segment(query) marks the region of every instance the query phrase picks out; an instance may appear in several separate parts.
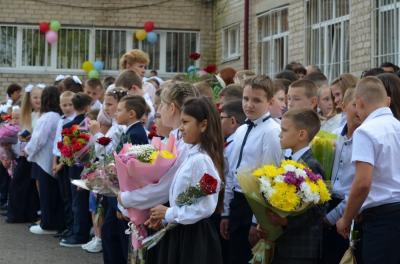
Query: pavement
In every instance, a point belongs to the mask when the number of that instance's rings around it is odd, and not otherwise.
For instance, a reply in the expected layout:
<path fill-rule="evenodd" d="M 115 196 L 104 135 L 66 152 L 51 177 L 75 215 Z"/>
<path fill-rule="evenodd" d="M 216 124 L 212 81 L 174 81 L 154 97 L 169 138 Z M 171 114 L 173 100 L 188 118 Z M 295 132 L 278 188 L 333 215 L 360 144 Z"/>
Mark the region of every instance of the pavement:
<path fill-rule="evenodd" d="M 60 247 L 58 240 L 51 235 L 35 235 L 30 233 L 28 229 L 28 224 L 9 224 L 4 221 L 5 217 L 0 216 L 0 264 L 45 264 L 49 263 L 66 264 L 99 264 L 103 263 L 102 258 L 102 254 L 96 254 L 88 253 L 80 248 L 70 248 Z"/>

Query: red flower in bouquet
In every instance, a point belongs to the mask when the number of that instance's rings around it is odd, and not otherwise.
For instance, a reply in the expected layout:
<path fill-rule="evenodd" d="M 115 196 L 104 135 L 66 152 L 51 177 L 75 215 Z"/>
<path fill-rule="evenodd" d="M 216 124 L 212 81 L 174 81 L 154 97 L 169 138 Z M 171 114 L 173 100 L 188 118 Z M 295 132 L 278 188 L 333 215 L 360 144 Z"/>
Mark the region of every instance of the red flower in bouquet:
<path fill-rule="evenodd" d="M 218 183 L 216 179 L 210 175 L 206 173 L 207 174 L 204 174 L 199 183 L 201 191 L 205 194 L 207 195 L 211 194 L 216 193 L 216 191 Z"/>
<path fill-rule="evenodd" d="M 210 64 L 208 65 L 204 68 L 203 69 L 204 71 L 210 74 L 216 73 L 217 70 L 217 66 L 214 64 Z"/>
<path fill-rule="evenodd" d="M 197 60 L 201 57 L 200 53 L 194 52 L 190 54 L 189 57 L 191 60 Z"/>
<path fill-rule="evenodd" d="M 65 146 L 62 146 L 61 150 L 60 148 L 61 155 L 67 158 L 73 157 L 72 156 L 72 151 L 68 146 L 64 145 Z"/>
<path fill-rule="evenodd" d="M 107 137 L 100 137 L 96 142 L 101 145 L 103 146 L 107 146 L 112 140 L 111 138 Z"/>
<path fill-rule="evenodd" d="M 89 141 L 90 139 L 90 135 L 86 133 L 80 133 L 78 137 L 84 140 L 85 141 Z"/>
<path fill-rule="evenodd" d="M 153 124 L 150 129 L 148 136 L 149 139 L 151 140 L 153 137 L 157 137 L 157 126 L 154 124 Z"/>
<path fill-rule="evenodd" d="M 68 135 L 72 133 L 71 132 L 70 128 L 65 128 L 63 129 L 62 130 L 62 136 Z"/>
<path fill-rule="evenodd" d="M 64 145 L 62 141 L 58 141 L 60 142 L 57 142 L 57 146 L 58 150 L 61 150 Z"/>
<path fill-rule="evenodd" d="M 82 143 L 78 142 L 74 142 L 73 144 L 72 142 L 72 149 L 75 153 L 76 152 L 80 151 L 83 147 L 84 145 Z"/>
<path fill-rule="evenodd" d="M 70 133 L 74 133 L 80 130 L 78 129 L 80 128 L 79 125 L 74 125 L 72 126 L 70 131 L 72 132 Z"/>

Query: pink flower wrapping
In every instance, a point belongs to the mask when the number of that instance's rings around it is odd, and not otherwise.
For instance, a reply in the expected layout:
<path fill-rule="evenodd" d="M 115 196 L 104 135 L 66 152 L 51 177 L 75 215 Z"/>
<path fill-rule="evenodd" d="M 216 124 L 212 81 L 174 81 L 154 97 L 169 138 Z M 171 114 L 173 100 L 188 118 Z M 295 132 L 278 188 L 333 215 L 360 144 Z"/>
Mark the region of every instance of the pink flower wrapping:
<path fill-rule="evenodd" d="M 131 191 L 148 186 L 146 185 L 157 183 L 173 165 L 175 163 L 177 156 L 177 152 L 175 144 L 176 140 L 172 135 L 166 144 L 161 142 L 160 138 L 156 137 L 153 138 L 151 143 L 156 149 L 161 151 L 164 150 L 171 152 L 175 157 L 168 159 L 158 155 L 154 163 L 145 163 L 136 159 L 134 155 L 129 155 L 128 158 L 125 154 L 132 145 L 126 143 L 118 154 L 114 153 L 117 174 L 119 183 L 120 191 Z M 135 225 L 139 233 L 139 236 L 143 238 L 147 236 L 145 228 L 141 225 L 149 218 L 149 210 L 141 210 L 133 208 L 128 208 L 127 210 L 130 219 Z M 132 235 L 132 243 L 135 248 L 141 248 L 141 242 Z"/>

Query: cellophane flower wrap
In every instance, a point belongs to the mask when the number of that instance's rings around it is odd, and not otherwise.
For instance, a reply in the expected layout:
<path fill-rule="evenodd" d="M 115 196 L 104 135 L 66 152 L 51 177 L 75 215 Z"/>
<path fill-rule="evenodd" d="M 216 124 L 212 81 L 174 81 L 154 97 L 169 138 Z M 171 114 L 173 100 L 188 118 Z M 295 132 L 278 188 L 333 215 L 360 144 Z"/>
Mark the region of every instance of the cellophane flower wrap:
<path fill-rule="evenodd" d="M 94 152 L 93 148 L 94 140 L 86 129 L 80 125 L 76 124 L 69 128 L 64 128 L 62 131 L 62 141 L 57 142 L 57 146 L 61 154 L 60 162 L 68 166 L 78 165 L 86 167 L 89 166 L 94 159 Z M 83 121 L 86 123 L 86 120 Z"/>
<path fill-rule="evenodd" d="M 16 144 L 18 141 L 18 134 L 20 130 L 20 127 L 17 125 L 5 122 L 5 123 L 0 124 L 0 144 Z"/>
<path fill-rule="evenodd" d="M 268 165 L 263 166 L 253 171 L 249 171 L 243 170 L 238 173 L 238 181 L 249 204 L 260 226 L 266 231 L 268 240 L 261 240 L 253 249 L 253 258 L 251 263 L 269 263 L 272 259 L 273 245 L 282 233 L 282 227 L 272 224 L 267 215 L 267 210 L 272 211 L 282 217 L 286 217 L 290 215 L 296 215 L 302 213 L 313 205 L 322 204 L 331 199 L 330 194 L 322 176 L 314 173 L 304 164 L 290 160 L 282 160 L 280 166 Z"/>
<path fill-rule="evenodd" d="M 177 152 L 175 144 L 175 138 L 171 135 L 166 144 L 162 143 L 160 138 L 156 137 L 152 139 L 152 143 L 148 145 L 139 145 L 125 144 L 119 153 L 114 153 L 115 162 L 120 191 L 132 191 L 158 182 L 173 165 L 175 163 L 177 156 Z M 132 244 L 135 249 L 141 248 L 141 240 L 148 235 L 143 224 L 149 217 L 149 210 L 141 210 L 133 208 L 129 208 L 127 209 L 129 217 L 137 232 L 132 235 Z"/>
<path fill-rule="evenodd" d="M 324 131 L 320 131 L 314 138 L 311 143 L 311 149 L 314 157 L 317 159 L 325 173 L 326 180 L 330 182 L 332 171 L 335 155 L 335 143 L 338 135 L 328 132 Z"/>

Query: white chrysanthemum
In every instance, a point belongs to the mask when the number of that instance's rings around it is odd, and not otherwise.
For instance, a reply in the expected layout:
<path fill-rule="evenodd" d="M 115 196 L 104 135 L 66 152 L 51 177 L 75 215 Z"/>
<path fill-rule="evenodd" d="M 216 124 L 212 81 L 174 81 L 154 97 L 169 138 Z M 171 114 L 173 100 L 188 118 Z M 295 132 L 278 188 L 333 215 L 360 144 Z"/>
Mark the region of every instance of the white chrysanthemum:
<path fill-rule="evenodd" d="M 307 175 L 305 171 L 301 169 L 297 169 L 296 168 L 295 173 L 297 177 L 297 178 L 302 177 L 304 178 L 308 176 Z"/>
<path fill-rule="evenodd" d="M 260 183 L 260 190 L 264 195 L 267 199 L 271 196 L 274 190 L 273 189 L 271 185 L 270 179 L 262 177 L 259 179 Z"/>
<path fill-rule="evenodd" d="M 132 154 L 136 156 L 136 157 L 140 157 L 141 159 L 146 161 L 149 160 L 153 152 L 157 150 L 153 146 L 149 144 L 144 144 L 146 145 L 134 145 L 129 148 L 127 152 L 127 154 Z"/>
<path fill-rule="evenodd" d="M 284 181 L 284 176 L 283 175 L 279 175 L 274 178 L 274 182 L 279 183 L 283 183 Z"/>
<path fill-rule="evenodd" d="M 314 203 L 318 203 L 320 199 L 320 197 L 318 193 L 313 193 L 309 185 L 305 182 L 302 182 L 300 186 L 301 196 L 302 200 L 307 203 L 311 203 L 310 202 Z"/>
<path fill-rule="evenodd" d="M 292 172 L 295 172 L 296 168 L 295 166 L 288 164 L 290 165 L 285 165 L 284 167 L 285 171 L 290 172 L 288 171 Z"/>

